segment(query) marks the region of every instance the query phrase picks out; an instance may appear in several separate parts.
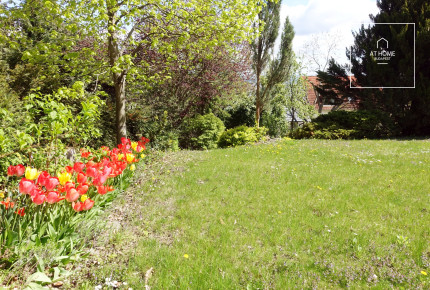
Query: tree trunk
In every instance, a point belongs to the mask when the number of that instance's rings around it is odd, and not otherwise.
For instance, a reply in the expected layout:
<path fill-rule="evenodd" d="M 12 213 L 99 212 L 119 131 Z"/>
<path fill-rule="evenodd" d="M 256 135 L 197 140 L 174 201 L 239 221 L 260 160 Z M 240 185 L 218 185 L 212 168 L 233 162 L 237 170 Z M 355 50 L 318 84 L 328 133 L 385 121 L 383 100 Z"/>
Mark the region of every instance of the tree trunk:
<path fill-rule="evenodd" d="M 291 128 L 291 133 L 294 129 L 295 115 L 295 111 L 293 107 L 292 111 L 291 122 L 290 124 Z"/>
<path fill-rule="evenodd" d="M 256 86 L 257 84 L 256 91 L 256 110 L 255 121 L 255 125 L 258 129 L 259 128 L 260 116 L 261 111 L 260 98 L 260 72 L 258 68 L 257 69 L 257 77 Z"/>
<path fill-rule="evenodd" d="M 258 104 L 257 102 L 256 111 L 256 121 L 255 125 L 258 129 L 259 127 L 260 117 L 260 113 L 261 109 L 259 105 Z"/>
<path fill-rule="evenodd" d="M 114 76 L 115 88 L 116 113 L 116 132 L 117 144 L 121 144 L 121 138 L 127 136 L 126 125 L 126 111 L 125 107 L 126 103 L 125 92 L 126 79 L 126 75 L 120 74 L 119 78 Z"/>
<path fill-rule="evenodd" d="M 320 95 L 318 93 L 318 98 L 317 96 L 318 102 L 318 113 L 321 114 L 323 109 L 324 102 L 324 98 Z"/>
<path fill-rule="evenodd" d="M 125 91 L 126 80 L 127 70 L 123 70 L 120 72 L 112 72 L 112 80 L 114 85 L 115 91 L 116 117 L 116 138 L 117 144 L 121 144 L 121 138 L 127 136 L 126 127 L 126 117 L 125 102 L 126 104 Z M 118 41 L 118 36 L 116 30 L 112 29 L 108 29 L 109 31 L 108 44 L 108 48 L 109 64 L 111 69 L 117 65 L 118 60 L 120 56 L 120 51 Z M 116 14 L 114 7 L 111 7 L 107 6 L 108 14 L 108 27 L 114 27 L 116 18 Z"/>

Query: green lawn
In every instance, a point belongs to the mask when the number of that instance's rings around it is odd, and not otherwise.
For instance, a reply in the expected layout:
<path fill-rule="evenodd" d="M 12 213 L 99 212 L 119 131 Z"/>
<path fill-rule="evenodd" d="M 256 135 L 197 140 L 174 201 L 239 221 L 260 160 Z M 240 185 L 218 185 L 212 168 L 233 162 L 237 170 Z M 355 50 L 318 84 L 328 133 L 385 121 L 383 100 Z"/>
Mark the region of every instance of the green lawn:
<path fill-rule="evenodd" d="M 119 281 L 125 281 L 134 289 L 142 289 L 146 272 L 152 268 L 152 277 L 147 279 L 147 284 L 155 289 L 248 289 L 326 288 L 375 286 L 381 289 L 394 286 L 430 288 L 430 141 L 360 141 L 284 140 L 276 143 L 202 152 L 178 152 L 166 157 L 176 161 L 158 165 L 158 172 L 133 193 L 140 195 L 141 209 L 128 219 L 139 231 L 132 232 L 126 227 L 110 238 L 119 248 L 134 239 L 133 247 L 121 251 L 97 269 L 97 282 L 108 276 Z"/>

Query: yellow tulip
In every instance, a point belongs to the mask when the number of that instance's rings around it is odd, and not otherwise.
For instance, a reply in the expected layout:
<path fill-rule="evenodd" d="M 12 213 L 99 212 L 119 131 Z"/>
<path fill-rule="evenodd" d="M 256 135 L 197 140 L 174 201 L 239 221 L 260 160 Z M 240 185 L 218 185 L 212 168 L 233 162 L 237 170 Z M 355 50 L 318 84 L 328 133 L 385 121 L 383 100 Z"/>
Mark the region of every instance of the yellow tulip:
<path fill-rule="evenodd" d="M 33 180 L 37 178 L 38 176 L 38 170 L 36 169 L 30 168 L 32 167 L 27 167 L 25 171 L 25 178 L 29 180 Z"/>
<path fill-rule="evenodd" d="M 58 174 L 59 181 L 61 185 L 65 185 L 67 182 L 71 181 L 71 174 L 67 172 L 63 172 Z"/>
<path fill-rule="evenodd" d="M 133 154 L 127 153 L 126 156 L 127 163 L 132 163 L 135 158 L 135 156 Z"/>
<path fill-rule="evenodd" d="M 131 146 L 135 152 L 137 149 L 137 147 L 138 143 L 136 142 L 131 142 Z"/>
<path fill-rule="evenodd" d="M 136 167 L 133 163 L 130 167 L 130 170 L 133 171 L 137 168 Z"/>
<path fill-rule="evenodd" d="M 141 154 L 140 157 L 141 159 L 145 158 L 146 155 L 145 154 Z"/>
<path fill-rule="evenodd" d="M 84 201 L 89 198 L 88 197 L 87 195 L 82 195 L 81 198 L 81 202 L 86 202 Z"/>
<path fill-rule="evenodd" d="M 118 154 L 118 160 L 122 160 L 122 159 L 124 156 L 124 154 L 120 154 L 122 153 Z"/>

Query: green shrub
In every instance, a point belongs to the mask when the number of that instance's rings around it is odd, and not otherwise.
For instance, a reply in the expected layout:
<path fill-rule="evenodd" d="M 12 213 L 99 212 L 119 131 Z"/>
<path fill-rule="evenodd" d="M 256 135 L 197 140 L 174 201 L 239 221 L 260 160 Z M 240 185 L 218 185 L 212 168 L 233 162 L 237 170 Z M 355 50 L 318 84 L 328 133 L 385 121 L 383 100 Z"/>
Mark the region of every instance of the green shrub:
<path fill-rule="evenodd" d="M 328 113 L 329 114 L 320 115 L 311 122 L 306 124 L 302 127 L 290 133 L 290 137 L 297 139 L 309 138 L 322 139 L 352 139 L 375 138 L 386 138 L 396 135 L 396 127 L 392 120 L 385 113 L 377 111 L 336 111 Z"/>
<path fill-rule="evenodd" d="M 289 137 L 296 139 L 303 139 L 312 138 L 316 129 L 316 124 L 312 123 L 306 123 L 301 127 L 291 132 L 290 131 Z"/>
<path fill-rule="evenodd" d="M 267 135 L 268 129 L 264 127 L 255 128 L 255 127 L 240 126 L 228 130 L 223 133 L 220 137 L 218 142 L 218 146 L 222 148 L 229 147 L 233 147 L 250 143 L 254 143 L 262 139 Z"/>
<path fill-rule="evenodd" d="M 178 134 L 174 131 L 166 131 L 161 133 L 160 134 L 160 135 L 154 138 L 155 142 L 155 145 L 151 146 L 151 148 L 164 151 L 171 151 L 175 152 L 179 150 L 179 145 Z"/>
<path fill-rule="evenodd" d="M 9 109 L 0 107 L 0 171 L 4 173 L 10 164 L 24 164 L 53 171 L 57 168 L 63 166 L 67 161 L 65 154 L 67 147 L 80 148 L 91 144 L 92 140 L 100 136 L 99 124 L 100 118 L 100 113 L 103 103 L 97 95 L 86 94 L 82 82 L 77 82 L 70 88 L 62 88 L 52 94 L 42 94 L 35 92 L 24 98 L 24 101 Z M 7 181 L 6 177 L 0 175 L 0 185 Z"/>
<path fill-rule="evenodd" d="M 225 125 L 228 129 L 243 125 L 250 126 L 254 125 L 255 123 L 255 105 L 252 103 L 243 103 L 236 107 L 232 108 L 226 109 L 226 114 L 227 112 L 228 116 L 224 121 Z"/>
<path fill-rule="evenodd" d="M 217 143 L 220 136 L 225 129 L 225 127 L 221 119 L 217 117 L 212 113 L 204 115 L 198 115 L 185 121 L 179 142 L 182 148 L 197 149 L 212 149 L 217 147 Z"/>
<path fill-rule="evenodd" d="M 268 134 L 269 129 L 263 126 L 261 127 L 255 128 L 257 127 L 252 127 L 249 129 L 253 130 L 257 138 L 257 141 L 259 141 L 265 138 Z"/>
<path fill-rule="evenodd" d="M 150 148 L 162 151 L 179 151 L 179 143 L 178 138 L 179 134 L 178 129 L 172 127 L 170 116 L 166 110 L 162 114 L 149 117 L 150 113 L 146 111 L 142 108 L 138 107 L 130 112 L 127 117 L 128 118 L 127 127 L 128 132 L 133 139 L 139 139 L 144 135 L 152 141 L 148 144 Z"/>

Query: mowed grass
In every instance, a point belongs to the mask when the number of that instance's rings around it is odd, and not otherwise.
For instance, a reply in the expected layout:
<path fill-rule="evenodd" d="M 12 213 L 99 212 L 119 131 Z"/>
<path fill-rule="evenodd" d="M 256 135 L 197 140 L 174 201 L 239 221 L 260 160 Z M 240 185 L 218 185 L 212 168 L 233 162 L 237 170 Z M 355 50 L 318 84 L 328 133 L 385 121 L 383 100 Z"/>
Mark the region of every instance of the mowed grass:
<path fill-rule="evenodd" d="M 117 279 L 125 281 L 135 289 L 142 289 L 148 269 L 153 268 L 152 277 L 147 276 L 147 284 L 155 289 L 262 289 L 365 287 L 384 289 L 391 286 L 430 288 L 430 141 L 359 141 L 285 140 L 274 143 L 203 152 L 178 152 L 176 158 L 192 159 L 159 177 L 153 177 L 152 182 L 145 185 L 145 210 L 137 221 L 147 232 L 130 252 L 128 262 Z M 115 266 L 105 268 L 105 273 L 112 273 Z"/>

